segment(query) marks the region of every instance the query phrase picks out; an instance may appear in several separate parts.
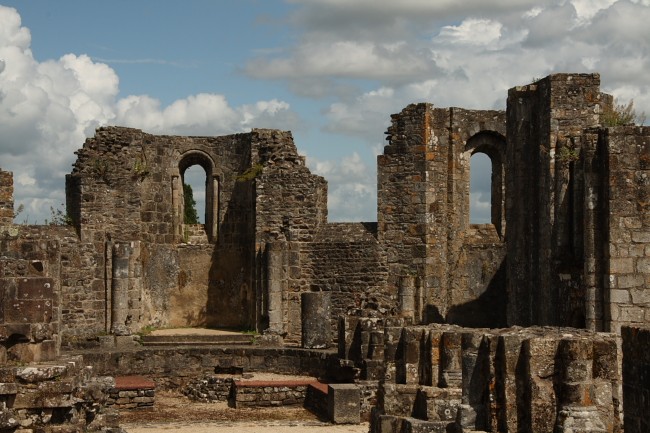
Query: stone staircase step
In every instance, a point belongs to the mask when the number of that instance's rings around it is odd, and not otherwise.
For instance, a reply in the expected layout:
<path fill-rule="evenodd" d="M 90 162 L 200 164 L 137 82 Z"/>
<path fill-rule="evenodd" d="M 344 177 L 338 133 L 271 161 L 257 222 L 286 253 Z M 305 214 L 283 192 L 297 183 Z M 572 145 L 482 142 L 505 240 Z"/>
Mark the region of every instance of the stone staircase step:
<path fill-rule="evenodd" d="M 142 345 L 147 346 L 198 346 L 221 345 L 243 345 L 252 344 L 254 339 L 254 335 L 244 334 L 230 334 L 228 335 L 148 335 L 142 336 L 140 341 Z"/>

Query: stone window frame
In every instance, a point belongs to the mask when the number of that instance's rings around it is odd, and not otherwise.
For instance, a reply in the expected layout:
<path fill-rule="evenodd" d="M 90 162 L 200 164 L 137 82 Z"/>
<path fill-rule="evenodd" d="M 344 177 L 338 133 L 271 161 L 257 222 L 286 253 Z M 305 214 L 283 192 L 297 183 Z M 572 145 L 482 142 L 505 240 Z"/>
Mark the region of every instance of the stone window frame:
<path fill-rule="evenodd" d="M 506 224 L 505 205 L 506 194 L 505 173 L 506 145 L 506 140 L 505 136 L 495 131 L 488 130 L 484 130 L 472 135 L 466 142 L 464 151 L 470 154 L 470 158 L 477 153 L 484 153 L 490 160 L 492 165 L 491 186 L 491 222 L 494 226 L 499 236 L 503 238 L 505 235 Z M 467 200 L 469 204 L 469 193 Z"/>
<path fill-rule="evenodd" d="M 216 165 L 212 157 L 207 153 L 198 149 L 191 149 L 182 153 L 179 158 L 176 166 L 177 172 L 172 178 L 173 197 L 176 204 L 174 208 L 177 225 L 177 233 L 179 236 L 179 242 L 183 242 L 184 210 L 184 202 L 183 189 L 184 175 L 187 169 L 193 166 L 198 165 L 204 169 L 206 176 L 205 199 L 205 209 L 204 224 L 207 237 L 210 243 L 215 243 L 218 236 L 219 206 L 220 179 L 216 171 Z"/>

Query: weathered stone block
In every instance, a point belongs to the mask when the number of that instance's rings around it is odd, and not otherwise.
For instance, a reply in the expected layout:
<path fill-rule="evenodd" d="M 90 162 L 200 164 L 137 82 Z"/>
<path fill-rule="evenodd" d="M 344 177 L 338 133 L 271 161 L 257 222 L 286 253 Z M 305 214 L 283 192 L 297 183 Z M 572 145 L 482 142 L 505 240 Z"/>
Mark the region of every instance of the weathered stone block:
<path fill-rule="evenodd" d="M 619 303 L 626 304 L 630 302 L 630 295 L 628 291 L 629 290 L 617 290 L 613 289 L 609 291 L 610 302 L 615 303 Z M 620 279 L 622 277 L 619 277 L 619 281 Z"/>
<path fill-rule="evenodd" d="M 453 423 L 438 421 L 426 421 L 413 418 L 407 418 L 404 420 L 403 433 L 446 433 L 450 431 L 450 428 L 453 429 Z"/>
<path fill-rule="evenodd" d="M 360 390 L 355 384 L 330 384 L 328 388 L 328 414 L 331 421 L 336 424 L 356 424 L 360 423 Z"/>
<path fill-rule="evenodd" d="M 610 258 L 609 268 L 609 272 L 615 274 L 631 274 L 635 272 L 634 265 L 634 258 Z"/>
<path fill-rule="evenodd" d="M 18 387 L 16 383 L 0 383 L 0 395 L 5 395 L 16 394 L 18 390 Z"/>

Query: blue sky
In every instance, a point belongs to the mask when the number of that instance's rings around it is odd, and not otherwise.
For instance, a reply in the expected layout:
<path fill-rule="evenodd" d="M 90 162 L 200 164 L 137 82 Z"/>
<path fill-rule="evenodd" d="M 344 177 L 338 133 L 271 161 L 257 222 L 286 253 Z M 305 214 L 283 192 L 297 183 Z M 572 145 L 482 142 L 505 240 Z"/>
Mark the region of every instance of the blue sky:
<path fill-rule="evenodd" d="M 555 72 L 601 72 L 602 88 L 625 101 L 633 97 L 638 111 L 650 111 L 650 0 L 552 0 L 542 3 L 531 0 L 465 0 L 403 0 L 399 2 L 374 0 L 182 0 L 116 0 L 109 2 L 70 0 L 0 0 L 0 167 L 14 172 L 16 202 L 26 205 L 20 221 L 36 222 L 48 217 L 50 206 L 59 207 L 64 200 L 64 175 L 70 171 L 75 151 L 99 125 L 114 124 L 136 127 L 152 133 L 195 135 L 222 135 L 263 127 L 292 130 L 300 152 L 307 155 L 309 168 L 329 179 L 330 220 L 376 220 L 376 155 L 381 152 L 390 115 L 412 102 L 428 101 L 437 105 L 484 109 L 505 108 L 506 89 Z M 472 210 L 476 217 L 489 213 L 486 181 L 473 187 Z M 490 168 L 484 166 L 473 171 L 485 174 Z"/>

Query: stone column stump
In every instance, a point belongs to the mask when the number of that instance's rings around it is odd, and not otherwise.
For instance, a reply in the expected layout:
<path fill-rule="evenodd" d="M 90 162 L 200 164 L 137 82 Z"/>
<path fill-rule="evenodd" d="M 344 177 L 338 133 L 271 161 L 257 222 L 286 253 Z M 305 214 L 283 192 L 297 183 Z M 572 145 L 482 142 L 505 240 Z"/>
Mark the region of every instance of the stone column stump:
<path fill-rule="evenodd" d="M 331 296 L 330 292 L 306 292 L 301 294 L 302 332 L 302 347 L 312 349 L 324 349 L 330 346 L 331 340 L 331 324 L 330 320 L 331 300 Z"/>

